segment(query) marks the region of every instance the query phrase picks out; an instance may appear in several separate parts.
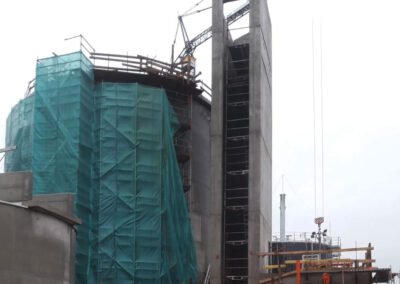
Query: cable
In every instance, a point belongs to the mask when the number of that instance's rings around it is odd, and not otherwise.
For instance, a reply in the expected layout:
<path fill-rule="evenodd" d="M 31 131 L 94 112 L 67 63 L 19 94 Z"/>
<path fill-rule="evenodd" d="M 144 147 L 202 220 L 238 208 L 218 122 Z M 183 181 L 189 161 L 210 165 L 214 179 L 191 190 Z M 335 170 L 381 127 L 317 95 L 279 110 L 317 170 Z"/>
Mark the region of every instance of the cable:
<path fill-rule="evenodd" d="M 246 29 L 249 29 L 251 27 L 247 26 L 245 27 L 231 28 L 227 28 L 231 31 L 236 30 Z"/>
<path fill-rule="evenodd" d="M 278 191 L 276 190 L 280 184 L 282 180 L 282 176 L 281 176 L 278 181 L 273 188 L 273 192 L 279 192 L 279 189 Z"/>
<path fill-rule="evenodd" d="M 284 175 L 286 189 L 288 185 L 292 192 L 296 197 L 296 199 L 300 200 L 303 203 L 308 203 L 309 199 L 304 196 L 306 195 L 302 194 L 299 194 L 299 191 L 295 189 L 295 188 L 287 176 L 288 175 Z"/>
<path fill-rule="evenodd" d="M 189 13 L 187 13 L 181 16 L 182 17 L 184 17 L 196 14 L 196 13 L 200 13 L 206 10 L 208 10 L 212 8 L 212 6 L 198 10 L 193 11 Z"/>
<path fill-rule="evenodd" d="M 313 81 L 312 79 L 313 85 L 313 115 L 314 129 L 313 133 L 314 137 L 314 199 L 315 219 L 317 216 L 317 194 L 316 173 L 316 120 L 315 99 L 315 57 L 314 36 L 314 8 L 312 11 L 312 65 Z"/>
<path fill-rule="evenodd" d="M 180 16 L 185 16 L 186 14 L 190 12 L 195 8 L 201 4 L 201 3 L 205 1 L 203 0 L 200 1 L 190 8 Z"/>
<path fill-rule="evenodd" d="M 322 217 L 325 213 L 325 181 L 324 174 L 325 176 L 324 163 L 325 165 L 324 156 L 324 109 L 323 86 L 323 60 L 322 37 L 322 6 L 321 3 L 319 9 L 320 14 L 319 21 L 319 33 L 320 65 L 320 111 L 321 119 L 320 117 L 321 145 L 321 201 L 322 201 L 321 205 Z M 314 130 L 314 187 L 315 217 L 317 214 L 317 148 L 317 140 L 316 136 L 317 124 L 316 112 L 315 75 L 315 31 L 314 6 L 313 4 L 312 17 L 312 52 L 313 56 L 312 60 L 313 68 L 313 108 Z"/>
<path fill-rule="evenodd" d="M 178 21 L 177 25 L 174 39 L 173 44 L 177 43 L 176 42 L 178 32 L 179 28 L 180 22 Z"/>
<path fill-rule="evenodd" d="M 178 21 L 175 34 L 174 40 L 171 49 L 172 47 L 171 52 L 171 63 L 174 63 L 175 50 L 175 46 L 177 38 L 179 28 L 180 24 L 180 21 Z"/>
<path fill-rule="evenodd" d="M 322 38 L 322 4 L 320 7 L 320 69 L 321 75 L 320 73 L 321 81 L 320 87 L 321 97 L 321 175 L 322 197 L 322 214 L 324 217 L 324 163 L 324 118 L 323 109 L 324 111 L 323 102 L 323 69 Z"/>

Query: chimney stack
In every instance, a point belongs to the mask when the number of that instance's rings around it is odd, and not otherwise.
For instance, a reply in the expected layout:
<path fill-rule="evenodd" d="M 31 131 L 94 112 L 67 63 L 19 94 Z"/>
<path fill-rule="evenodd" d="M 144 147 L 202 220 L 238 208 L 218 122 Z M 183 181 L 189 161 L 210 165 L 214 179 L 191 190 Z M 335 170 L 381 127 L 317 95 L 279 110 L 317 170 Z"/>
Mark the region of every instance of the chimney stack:
<path fill-rule="evenodd" d="M 285 203 L 285 195 L 287 195 L 283 193 L 281 194 L 280 195 L 280 240 L 283 241 L 285 240 L 285 233 L 286 235 L 285 228 L 285 208 L 286 210 Z"/>

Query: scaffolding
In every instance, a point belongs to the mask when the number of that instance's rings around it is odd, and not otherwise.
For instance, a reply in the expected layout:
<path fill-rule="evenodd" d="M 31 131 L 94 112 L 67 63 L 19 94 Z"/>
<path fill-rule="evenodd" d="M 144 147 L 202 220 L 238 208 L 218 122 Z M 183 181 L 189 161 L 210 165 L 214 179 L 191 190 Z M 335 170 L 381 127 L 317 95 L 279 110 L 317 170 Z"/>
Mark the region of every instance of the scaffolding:
<path fill-rule="evenodd" d="M 126 55 L 103 53 L 92 52 L 90 56 L 96 63 L 93 69 L 110 71 L 125 72 L 139 74 L 145 74 L 161 76 L 173 79 L 177 79 L 187 81 L 188 83 L 195 82 L 198 75 L 193 73 L 194 68 L 191 65 L 184 61 L 172 64 L 155 59 L 140 55 L 135 56 L 126 54 Z"/>
<path fill-rule="evenodd" d="M 248 185 L 249 163 L 249 45 L 230 46 L 231 63 L 228 67 L 226 79 L 227 80 L 225 96 L 224 133 L 224 184 L 223 229 L 224 261 L 223 265 L 224 279 L 224 283 L 247 283 L 248 273 Z"/>
<path fill-rule="evenodd" d="M 13 109 L 7 124 L 7 141 L 23 151 L 7 157 L 6 170 L 32 169 L 34 176 L 34 194 L 69 192 L 74 194 L 74 212 L 84 223 L 78 228 L 75 267 L 75 283 L 192 283 L 196 283 L 197 275 L 196 253 L 182 184 L 190 182 L 190 162 L 188 173 L 179 167 L 176 151 L 183 157 L 180 163 L 188 163 L 190 156 L 190 142 L 185 135 L 190 129 L 191 103 L 190 96 L 180 93 L 134 83 L 96 82 L 93 75 L 93 65 L 81 51 L 74 53 L 37 60 L 35 96 L 28 96 Z"/>

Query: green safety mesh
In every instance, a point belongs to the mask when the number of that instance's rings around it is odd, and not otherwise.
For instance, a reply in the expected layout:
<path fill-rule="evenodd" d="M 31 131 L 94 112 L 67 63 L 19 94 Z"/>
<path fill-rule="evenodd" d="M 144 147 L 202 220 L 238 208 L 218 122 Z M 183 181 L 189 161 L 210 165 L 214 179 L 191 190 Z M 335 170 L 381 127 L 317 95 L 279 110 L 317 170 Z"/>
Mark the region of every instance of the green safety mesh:
<path fill-rule="evenodd" d="M 92 65 L 83 53 L 79 52 L 40 60 L 37 65 L 35 95 L 20 102 L 12 111 L 7 122 L 7 144 L 20 146 L 21 151 L 7 157 L 6 171 L 27 169 L 31 167 L 34 173 L 34 194 L 73 192 L 75 197 L 75 213 L 84 223 L 78 227 L 75 271 L 77 284 L 90 283 L 166 283 L 170 284 L 196 282 L 196 258 L 194 244 L 173 143 L 173 135 L 179 126 L 176 116 L 169 104 L 164 90 L 135 84 L 102 83 L 95 86 L 93 78 Z"/>
<path fill-rule="evenodd" d="M 93 110 L 93 92 L 94 88 L 92 66 L 90 62 L 81 52 L 58 56 L 40 60 L 37 64 L 34 101 L 33 150 L 32 169 L 34 174 L 34 194 L 58 193 L 69 192 L 74 193 L 74 212 L 82 221 L 82 225 L 78 227 L 76 248 L 75 252 L 76 256 L 76 283 L 85 283 L 89 262 L 91 231 L 92 192 L 91 163 L 93 140 L 92 142 Z"/>
<path fill-rule="evenodd" d="M 94 211 L 93 253 L 92 270 L 95 283 L 138 283 L 189 283 L 189 279 L 196 279 L 195 253 L 189 220 L 173 143 L 173 135 L 179 126 L 179 122 L 169 104 L 164 90 L 133 84 L 125 84 L 103 83 L 98 86 L 96 94 L 95 145 L 96 166 L 94 170 L 95 178 L 94 190 L 97 207 Z"/>
<path fill-rule="evenodd" d="M 5 169 L 5 172 L 9 172 L 31 170 L 32 160 L 32 133 L 33 111 L 33 96 L 30 96 L 20 101 L 15 107 L 14 105 L 7 119 L 6 128 L 6 146 L 15 146 L 18 148 L 14 151 L 6 152 L 4 165 Z"/>

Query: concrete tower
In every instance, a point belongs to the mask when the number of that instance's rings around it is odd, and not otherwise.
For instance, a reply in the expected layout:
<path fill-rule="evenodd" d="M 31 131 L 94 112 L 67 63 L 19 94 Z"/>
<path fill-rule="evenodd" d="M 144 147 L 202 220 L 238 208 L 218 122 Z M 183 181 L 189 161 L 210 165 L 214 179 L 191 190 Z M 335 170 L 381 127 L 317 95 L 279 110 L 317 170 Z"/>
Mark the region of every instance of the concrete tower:
<path fill-rule="evenodd" d="M 256 283 L 260 280 L 264 259 L 258 257 L 256 253 L 268 250 L 271 239 L 271 171 L 272 140 L 271 41 L 271 24 L 266 0 L 250 0 L 249 9 L 249 33 L 233 42 L 230 36 L 223 13 L 223 4 L 228 0 L 213 0 L 212 77 L 213 100 L 211 110 L 211 177 L 208 225 L 208 236 L 207 259 L 211 268 L 211 283 Z"/>

